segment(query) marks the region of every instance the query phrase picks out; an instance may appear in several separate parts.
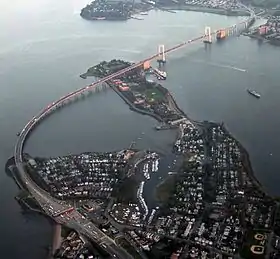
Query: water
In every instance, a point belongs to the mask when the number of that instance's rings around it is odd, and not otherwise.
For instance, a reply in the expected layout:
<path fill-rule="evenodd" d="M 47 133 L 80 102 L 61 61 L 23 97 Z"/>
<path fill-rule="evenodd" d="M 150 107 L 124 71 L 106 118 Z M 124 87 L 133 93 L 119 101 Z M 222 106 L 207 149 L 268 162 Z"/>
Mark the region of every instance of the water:
<path fill-rule="evenodd" d="M 29 119 L 43 107 L 64 94 L 88 83 L 91 79 L 83 80 L 78 77 L 89 67 L 105 59 L 121 58 L 133 61 L 139 60 L 155 52 L 158 44 L 164 43 L 166 47 L 197 36 L 204 32 L 204 26 L 209 25 L 213 28 L 234 24 L 239 18 L 189 12 L 172 13 L 152 12 L 141 21 L 133 20 L 126 22 L 89 22 L 79 18 L 79 10 L 89 1 L 73 0 L 28 0 L 23 2 L 19 0 L 10 1 L 4 0 L 0 2 L 0 73 L 1 99 L 0 103 L 1 135 L 0 139 L 1 149 L 0 163 L 4 166 L 6 159 L 12 155 L 17 133 Z M 278 147 L 280 140 L 277 135 L 280 121 L 277 111 L 279 107 L 279 77 L 277 69 L 279 50 L 269 45 L 259 46 L 256 42 L 246 38 L 240 37 L 219 45 L 213 44 L 210 51 L 204 49 L 203 44 L 195 44 L 168 56 L 168 80 L 164 83 L 174 95 L 185 112 L 195 119 L 207 119 L 225 122 L 231 132 L 243 143 L 250 153 L 257 176 L 269 191 L 279 194 L 276 183 L 279 179 L 277 172 Z M 50 117 L 38 127 L 27 143 L 26 149 L 31 155 L 44 156 L 52 156 L 89 151 L 117 150 L 128 145 L 142 135 L 142 140 L 137 141 L 137 147 L 164 150 L 170 147 L 175 137 L 174 133 L 166 131 L 154 132 L 152 127 L 157 123 L 151 118 L 133 113 L 113 92 L 107 91 L 71 105 Z M 43 246 L 50 244 L 52 230 L 45 218 L 37 216 L 27 217 L 22 215 L 20 208 L 13 198 L 17 192 L 17 187 L 5 174 L 3 169 L 0 179 L 0 194 L 1 209 L 0 228 L 3 238 L 0 246 L 2 255 L 11 258 L 43 258 L 45 253 Z M 258 101 L 245 93 L 246 87 L 255 89 L 263 95 Z M 247 71 L 243 72 L 229 67 L 234 67 Z"/>
<path fill-rule="evenodd" d="M 280 154 L 278 148 L 280 144 L 278 134 L 280 124 L 280 120 L 277 111 L 279 108 L 279 97 L 280 93 L 279 82 L 279 75 L 276 71 L 279 55 L 278 49 L 269 45 L 263 45 L 259 46 L 256 41 L 243 37 L 240 37 L 221 45 L 213 45 L 210 51 L 204 51 L 193 53 L 188 59 L 180 58 L 170 61 L 170 78 L 167 80 L 177 80 L 177 84 L 171 88 L 179 104 L 192 118 L 199 119 L 210 119 L 216 121 L 224 121 L 228 128 L 241 142 L 245 146 L 249 153 L 257 176 L 271 194 L 279 195 L 279 189 L 276 183 L 280 179 L 277 170 L 277 159 Z M 254 89 L 262 95 L 261 99 L 257 100 L 246 93 L 247 88 Z M 184 71 L 188 71 L 188 75 L 184 78 L 179 76 Z M 225 67 L 224 68 L 211 65 L 212 61 Z M 204 60 L 206 63 L 200 63 L 192 62 L 197 59 Z M 243 69 L 239 71 L 229 67 Z"/>

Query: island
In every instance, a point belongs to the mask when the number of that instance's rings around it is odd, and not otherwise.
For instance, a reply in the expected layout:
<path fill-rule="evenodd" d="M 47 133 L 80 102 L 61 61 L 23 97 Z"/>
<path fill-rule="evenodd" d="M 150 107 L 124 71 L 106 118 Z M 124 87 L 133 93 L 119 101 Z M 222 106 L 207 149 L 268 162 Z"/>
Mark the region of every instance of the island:
<path fill-rule="evenodd" d="M 151 0 L 143 1 L 125 1 L 103 0 L 97 0 L 92 2 L 82 9 L 80 14 L 82 18 L 89 20 L 111 20 L 120 21 L 126 20 L 131 18 L 135 19 L 142 20 L 141 15 L 147 15 L 147 11 L 155 8 L 164 11 L 173 12 L 176 10 L 180 10 L 195 11 L 213 13 L 224 15 L 233 16 L 249 16 L 250 12 L 236 1 L 229 1 L 231 0 L 221 1 L 200 0 L 196 1 L 192 0 L 185 1 L 169 0 L 149 1 Z"/>
<path fill-rule="evenodd" d="M 132 15 L 137 13 L 145 15 L 145 12 L 151 9 L 150 5 L 140 2 L 124 1 L 102 0 L 96 0 L 89 4 L 81 10 L 80 16 L 85 19 L 90 20 L 108 20 L 121 21 L 126 20 L 132 17 Z"/>
<path fill-rule="evenodd" d="M 106 152 L 90 152 L 74 155 L 46 158 L 33 157 L 24 153 L 27 172 L 34 182 L 53 197 L 72 206 L 64 212 L 53 211 L 56 222 L 63 222 L 78 218 L 80 223 L 91 231 L 92 236 L 98 239 L 81 237 L 79 232 L 70 229 L 64 236 L 64 241 L 55 242 L 53 256 L 66 254 L 68 258 L 78 258 L 83 252 L 98 255 L 97 248 L 105 254 L 108 247 L 104 242 L 97 243 L 96 240 L 112 240 L 116 246 L 124 251 L 124 258 L 268 258 L 275 259 L 280 257 L 280 209 L 278 199 L 267 194 L 254 175 L 248 154 L 242 145 L 227 130 L 224 124 L 205 121 L 195 121 L 188 117 L 178 106 L 170 92 L 159 83 L 158 78 L 152 79 L 154 69 L 143 66 L 131 70 L 125 74 L 106 83 L 124 100 L 133 111 L 154 117 L 161 125 L 155 129 L 168 129 L 177 131 L 177 136 L 172 147 L 167 155 L 153 150 L 136 150 L 132 145 L 126 149 Z M 105 61 L 87 70 L 81 77 L 92 76 L 102 78 L 131 65 L 130 61 L 116 60 Z M 11 158 L 7 164 L 7 168 L 18 184 L 23 188 Z M 145 187 L 152 178 L 156 179 L 153 193 L 146 193 Z M 28 193 L 17 199 L 26 202 Z M 88 243 L 83 240 L 89 238 L 91 250 Z M 145 197 L 149 197 L 150 201 L 149 206 Z M 33 206 L 38 211 L 38 203 Z"/>

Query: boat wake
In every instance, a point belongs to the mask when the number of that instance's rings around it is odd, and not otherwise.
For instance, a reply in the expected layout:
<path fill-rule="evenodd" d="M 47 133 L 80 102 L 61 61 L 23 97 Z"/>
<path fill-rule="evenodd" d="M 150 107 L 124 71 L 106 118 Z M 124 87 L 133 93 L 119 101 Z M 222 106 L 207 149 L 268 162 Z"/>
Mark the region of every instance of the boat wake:
<path fill-rule="evenodd" d="M 208 65 L 217 67 L 222 68 L 234 70 L 241 72 L 245 72 L 248 70 L 240 68 L 233 66 L 217 63 L 209 62 L 201 60 L 191 60 L 196 63 L 200 63 Z"/>

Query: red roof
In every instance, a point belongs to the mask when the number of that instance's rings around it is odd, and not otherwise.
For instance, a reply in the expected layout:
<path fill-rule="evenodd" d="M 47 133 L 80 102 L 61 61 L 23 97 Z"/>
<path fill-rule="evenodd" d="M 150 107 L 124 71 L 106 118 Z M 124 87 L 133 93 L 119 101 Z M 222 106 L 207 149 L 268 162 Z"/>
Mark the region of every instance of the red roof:
<path fill-rule="evenodd" d="M 178 259 L 179 258 L 177 254 L 174 253 L 172 254 L 170 259 Z"/>

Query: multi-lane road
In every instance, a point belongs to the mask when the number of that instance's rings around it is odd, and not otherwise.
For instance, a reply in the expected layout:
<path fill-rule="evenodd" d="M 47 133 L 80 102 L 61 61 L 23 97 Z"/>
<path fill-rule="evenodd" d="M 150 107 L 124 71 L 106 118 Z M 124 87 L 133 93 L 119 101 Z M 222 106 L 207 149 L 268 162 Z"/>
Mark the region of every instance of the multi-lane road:
<path fill-rule="evenodd" d="M 62 97 L 49 105 L 29 121 L 22 130 L 19 135 L 15 146 L 14 153 L 15 163 L 20 176 L 25 184 L 30 193 L 40 205 L 46 214 L 53 218 L 59 223 L 64 224 L 87 236 L 99 244 L 114 257 L 119 258 L 133 258 L 128 253 L 121 248 L 109 237 L 96 227 L 93 223 L 86 219 L 79 213 L 75 210 L 67 215 L 61 215 L 55 218 L 54 215 L 71 207 L 71 205 L 54 198 L 47 192 L 40 188 L 37 184 L 33 182 L 26 171 L 24 166 L 23 149 L 27 137 L 36 126 L 40 122 L 50 113 L 53 112 L 66 102 L 71 99 L 93 89 L 99 84 L 118 77 L 142 65 L 147 61 L 153 60 L 158 57 L 158 53 L 146 59 L 139 62 L 117 72 L 100 79 L 88 86 L 81 88 Z M 176 50 L 185 46 L 188 44 L 203 40 L 208 35 L 203 35 L 179 44 L 165 51 L 166 54 Z M 243 21 L 240 24 L 247 24 L 247 21 Z M 235 25 L 231 27 L 237 27 Z M 215 34 L 216 32 L 211 33 Z"/>

